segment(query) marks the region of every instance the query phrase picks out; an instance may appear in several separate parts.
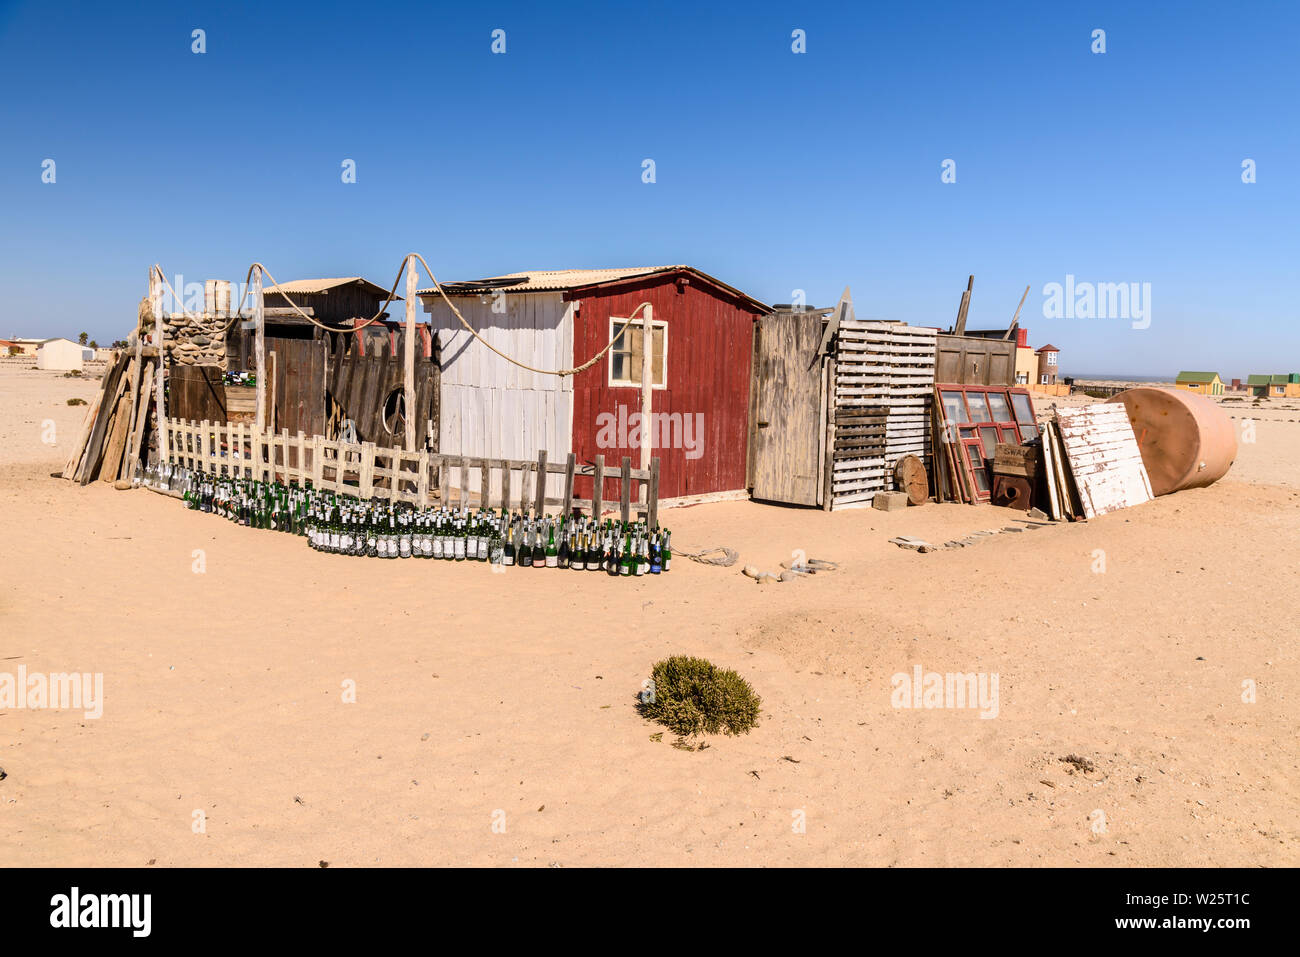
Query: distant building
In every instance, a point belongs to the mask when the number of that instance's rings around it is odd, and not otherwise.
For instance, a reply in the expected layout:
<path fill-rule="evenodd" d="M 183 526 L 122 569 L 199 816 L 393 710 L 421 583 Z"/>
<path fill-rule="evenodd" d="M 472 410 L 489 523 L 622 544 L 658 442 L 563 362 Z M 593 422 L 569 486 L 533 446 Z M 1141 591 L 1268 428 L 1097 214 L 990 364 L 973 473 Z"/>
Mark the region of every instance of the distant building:
<path fill-rule="evenodd" d="M 1198 393 L 1204 395 L 1222 395 L 1224 391 L 1224 385 L 1218 372 L 1182 371 L 1178 374 L 1175 384 L 1177 388 Z"/>
<path fill-rule="evenodd" d="M 1021 326 L 1017 331 L 1015 361 L 1015 383 L 1019 385 L 1030 385 L 1037 377 L 1038 362 L 1034 350 L 1028 345 L 1028 330 Z"/>
<path fill-rule="evenodd" d="M 1242 380 L 1239 378 L 1233 378 L 1231 381 L 1231 391 L 1242 391 L 1244 387 Z"/>
<path fill-rule="evenodd" d="M 54 338 L 43 341 L 36 350 L 36 367 L 40 369 L 64 371 L 80 371 L 83 367 L 83 362 L 94 358 L 94 350 L 66 338 Z"/>
<path fill-rule="evenodd" d="M 32 356 L 36 355 L 38 348 L 47 340 L 43 339 L 21 337 L 12 337 L 5 341 L 5 354 Z"/>
<path fill-rule="evenodd" d="M 1247 380 L 1247 387 L 1252 394 L 1258 397 L 1293 397 L 1300 396 L 1300 372 L 1289 374 L 1251 374 Z"/>
<path fill-rule="evenodd" d="M 1057 383 L 1059 349 L 1053 345 L 1048 344 L 1035 351 L 1038 359 L 1036 371 L 1039 385 L 1053 385 Z"/>

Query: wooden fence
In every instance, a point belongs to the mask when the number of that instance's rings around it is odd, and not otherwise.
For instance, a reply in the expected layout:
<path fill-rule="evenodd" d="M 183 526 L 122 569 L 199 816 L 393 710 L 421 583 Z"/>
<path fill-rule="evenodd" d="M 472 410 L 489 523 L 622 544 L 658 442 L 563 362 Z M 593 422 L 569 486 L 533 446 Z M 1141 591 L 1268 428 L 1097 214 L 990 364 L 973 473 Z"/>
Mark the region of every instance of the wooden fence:
<path fill-rule="evenodd" d="M 259 432 L 247 423 L 197 422 L 167 418 L 165 430 L 170 457 L 184 468 L 220 476 L 305 485 L 365 499 L 379 497 L 426 507 L 436 503 L 451 507 L 518 508 L 544 514 L 548 508 L 567 515 L 578 509 L 598 518 L 614 502 L 604 495 L 608 483 L 615 483 L 622 521 L 630 521 L 633 514 L 644 515 L 651 528 L 657 527 L 660 459 L 652 457 L 649 469 L 631 469 L 631 457 L 623 456 L 620 468 L 607 467 L 601 454 L 592 465 L 577 466 L 572 452 L 561 462 L 549 463 L 547 451 L 540 451 L 536 461 L 483 458 L 378 447 L 373 443 L 353 444 L 297 432 Z M 593 476 L 593 499 L 573 498 L 574 475 Z M 563 497 L 546 496 L 546 475 L 563 475 Z M 478 472 L 478 490 L 472 489 L 471 469 Z"/>

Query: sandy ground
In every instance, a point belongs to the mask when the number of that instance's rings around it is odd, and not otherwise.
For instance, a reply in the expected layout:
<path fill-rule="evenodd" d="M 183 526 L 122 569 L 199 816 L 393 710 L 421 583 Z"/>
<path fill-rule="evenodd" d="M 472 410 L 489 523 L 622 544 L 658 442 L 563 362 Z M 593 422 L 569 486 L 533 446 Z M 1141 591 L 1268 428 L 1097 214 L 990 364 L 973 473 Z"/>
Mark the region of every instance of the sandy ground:
<path fill-rule="evenodd" d="M 1 672 L 102 672 L 106 704 L 98 720 L 71 710 L 0 710 L 0 861 L 10 865 L 826 865 L 1298 865 L 1297 539 L 1300 529 L 1300 401 L 1231 410 L 1255 418 L 1257 434 L 1225 481 L 1082 524 L 998 535 L 965 550 L 918 554 L 886 543 L 897 533 L 940 539 L 1016 523 L 1019 512 L 952 505 L 833 513 L 732 502 L 666 513 L 678 548 L 728 543 L 748 562 L 773 568 L 796 548 L 842 566 L 813 579 L 763 588 L 729 570 L 679 560 L 669 576 L 631 581 L 518 569 L 496 576 L 482 566 L 350 559 L 311 552 L 300 539 L 236 527 L 151 492 L 76 487 L 48 476 L 64 462 L 83 415 L 65 399 L 91 396 L 95 383 L 0 367 Z M 765 699 L 761 725 L 747 736 L 711 738 L 707 750 L 678 751 L 634 710 L 634 697 L 655 658 L 685 651 L 739 669 Z M 999 674 L 998 717 L 984 720 L 972 709 L 894 709 L 890 676 L 913 670 Z M 56 444 L 42 443 L 45 419 L 56 424 Z M 1065 755 L 1085 757 L 1095 770 L 1075 770 Z M 356 703 L 343 702 L 344 682 L 355 682 Z M 1245 681 L 1256 685 L 1256 703 L 1242 701 Z"/>

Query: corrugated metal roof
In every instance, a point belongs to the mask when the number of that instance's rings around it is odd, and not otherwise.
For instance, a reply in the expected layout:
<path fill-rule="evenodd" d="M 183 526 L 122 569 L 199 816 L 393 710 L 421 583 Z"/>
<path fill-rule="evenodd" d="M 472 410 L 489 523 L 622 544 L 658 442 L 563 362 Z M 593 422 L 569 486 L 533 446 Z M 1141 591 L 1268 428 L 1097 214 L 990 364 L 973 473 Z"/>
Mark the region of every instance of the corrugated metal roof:
<path fill-rule="evenodd" d="M 564 291 L 659 274 L 682 271 L 695 274 L 753 304 L 761 311 L 771 311 L 767 305 L 694 267 L 683 265 L 669 265 L 656 267 L 617 267 L 586 269 L 534 270 L 512 273 L 476 280 L 440 283 L 447 295 L 473 295 L 497 289 L 508 292 L 547 292 Z M 420 296 L 435 294 L 436 290 L 431 287 L 418 290 Z"/>
<path fill-rule="evenodd" d="M 443 288 L 449 293 L 469 294 L 486 289 L 504 288 L 512 292 L 557 291 L 654 274 L 660 272 L 690 268 L 683 266 L 663 266 L 659 267 L 615 267 L 591 269 L 533 270 L 506 274 L 477 280 L 442 283 Z M 422 295 L 437 291 L 431 287 L 418 291 Z"/>
<path fill-rule="evenodd" d="M 1180 371 L 1175 382 L 1212 383 L 1215 379 L 1219 377 L 1217 372 L 1192 371 Z"/>
<path fill-rule="evenodd" d="M 301 279 L 269 286 L 264 288 L 264 294 L 276 293 L 293 295 L 316 294 L 325 294 L 330 290 L 344 285 L 357 284 L 367 287 L 378 295 L 386 297 L 389 289 L 378 286 L 362 277 L 341 277 L 335 278 Z M 401 300 L 400 296 L 394 295 L 394 300 Z"/>

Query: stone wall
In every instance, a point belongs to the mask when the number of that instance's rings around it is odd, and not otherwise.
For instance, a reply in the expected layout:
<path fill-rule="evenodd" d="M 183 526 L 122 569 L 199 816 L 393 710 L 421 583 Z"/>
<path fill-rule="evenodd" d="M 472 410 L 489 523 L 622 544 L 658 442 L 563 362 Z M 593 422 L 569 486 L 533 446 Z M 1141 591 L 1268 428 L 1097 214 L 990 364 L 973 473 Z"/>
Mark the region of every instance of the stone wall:
<path fill-rule="evenodd" d="M 165 325 L 165 339 L 169 355 L 173 361 L 188 365 L 218 365 L 224 372 L 227 368 L 226 329 L 231 320 L 228 316 L 208 315 L 170 316 Z"/>

